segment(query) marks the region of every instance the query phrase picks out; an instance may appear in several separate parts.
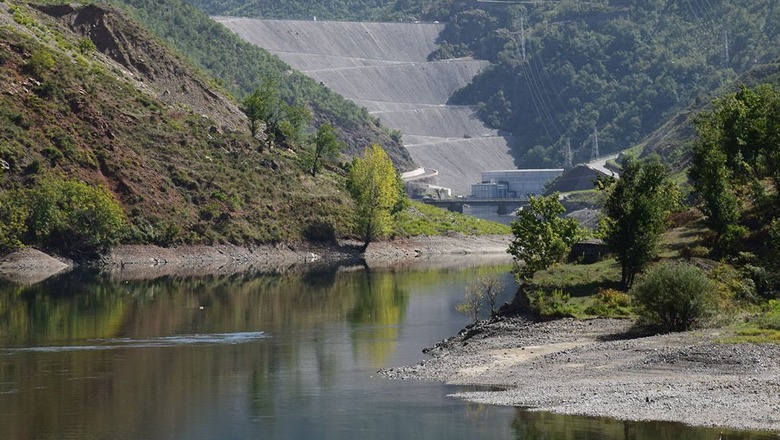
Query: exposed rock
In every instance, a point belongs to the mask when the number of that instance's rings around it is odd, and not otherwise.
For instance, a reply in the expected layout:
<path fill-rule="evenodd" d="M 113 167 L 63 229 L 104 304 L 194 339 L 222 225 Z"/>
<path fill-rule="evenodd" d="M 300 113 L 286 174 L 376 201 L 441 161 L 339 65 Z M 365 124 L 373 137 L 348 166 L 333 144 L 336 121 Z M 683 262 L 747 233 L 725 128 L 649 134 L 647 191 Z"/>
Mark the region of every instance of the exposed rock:
<path fill-rule="evenodd" d="M 0 277 L 22 284 L 34 284 L 71 268 L 73 266 L 68 262 L 59 260 L 41 251 L 31 248 L 27 248 L 14 252 L 0 259 Z"/>

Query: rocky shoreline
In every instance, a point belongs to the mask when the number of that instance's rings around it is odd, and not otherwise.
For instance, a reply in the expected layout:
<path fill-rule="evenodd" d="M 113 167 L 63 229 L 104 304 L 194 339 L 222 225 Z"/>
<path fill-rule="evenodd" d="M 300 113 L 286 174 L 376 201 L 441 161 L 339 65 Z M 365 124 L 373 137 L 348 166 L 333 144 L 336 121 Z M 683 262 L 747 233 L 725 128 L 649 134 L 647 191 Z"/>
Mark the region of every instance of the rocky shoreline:
<path fill-rule="evenodd" d="M 350 264 L 364 264 L 370 267 L 379 267 L 406 263 L 447 262 L 461 258 L 470 258 L 476 255 L 510 260 L 506 252 L 511 236 L 475 236 L 453 235 L 435 237 L 419 237 L 372 243 L 364 253 L 359 252 L 360 243 L 354 242 L 343 242 L 327 245 L 303 244 L 286 244 L 257 246 L 252 248 L 228 245 L 194 245 L 166 248 L 150 245 L 123 245 L 116 247 L 96 261 L 88 263 L 115 277 L 126 279 L 140 279 L 171 275 L 190 276 L 239 273 L 252 271 L 263 272 L 304 271 L 323 266 Z M 74 262 L 53 257 L 35 249 L 28 248 L 0 258 L 0 277 L 27 284 L 33 284 L 72 268 Z"/>
<path fill-rule="evenodd" d="M 531 408 L 558 413 L 607 417 L 625 420 L 648 420 L 671 421 L 700 426 L 714 426 L 742 430 L 780 432 L 780 344 L 730 344 L 721 342 L 730 334 L 727 330 L 717 329 L 649 336 L 636 332 L 629 320 L 601 319 L 582 321 L 567 319 L 539 323 L 519 316 L 479 324 L 424 351 L 432 357 L 416 365 L 381 370 L 382 374 L 395 379 L 435 380 L 457 385 L 473 385 L 491 387 L 500 391 L 463 392 L 455 395 L 473 402 Z"/>

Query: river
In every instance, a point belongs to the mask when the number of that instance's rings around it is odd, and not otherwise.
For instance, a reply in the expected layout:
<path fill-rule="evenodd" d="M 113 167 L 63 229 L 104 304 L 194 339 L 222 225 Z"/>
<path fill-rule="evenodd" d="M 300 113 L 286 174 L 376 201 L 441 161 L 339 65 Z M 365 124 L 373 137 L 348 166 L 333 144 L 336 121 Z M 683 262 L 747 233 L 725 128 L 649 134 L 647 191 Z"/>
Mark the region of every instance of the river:
<path fill-rule="evenodd" d="M 286 275 L 253 273 L 196 277 L 167 276 L 151 279 L 127 279 L 78 270 L 29 287 L 0 281 L 0 439 L 28 440 L 57 439 L 456 439 L 718 439 L 719 430 L 668 423 L 642 423 L 556 415 L 513 408 L 471 404 L 447 396 L 459 389 L 433 382 L 391 381 L 375 374 L 379 368 L 423 361 L 421 350 L 465 327 L 469 319 L 455 312 L 455 306 L 463 300 L 464 287 L 482 270 L 500 270 L 506 285 L 501 300 L 510 298 L 514 285 L 507 266 L 481 267 L 469 263 L 458 267 L 368 269 L 360 266 Z M 778 437 L 761 433 L 725 432 L 723 439 L 769 439 Z"/>

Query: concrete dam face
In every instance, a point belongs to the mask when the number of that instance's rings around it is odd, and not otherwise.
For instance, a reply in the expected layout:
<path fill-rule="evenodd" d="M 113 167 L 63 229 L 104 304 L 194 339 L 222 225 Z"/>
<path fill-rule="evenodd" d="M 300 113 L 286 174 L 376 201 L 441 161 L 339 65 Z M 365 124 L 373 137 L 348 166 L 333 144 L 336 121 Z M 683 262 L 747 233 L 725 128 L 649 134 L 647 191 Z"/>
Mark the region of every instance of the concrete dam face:
<path fill-rule="evenodd" d="M 470 82 L 473 77 L 488 64 L 484 61 L 463 59 L 428 62 L 426 57 L 437 48 L 435 41 L 443 28 L 443 24 L 421 23 L 371 23 L 271 20 L 218 17 L 218 21 L 247 41 L 273 53 L 298 70 L 365 108 L 386 126 L 401 131 L 405 146 L 418 166 L 425 168 L 429 177 L 433 169 L 439 172 L 435 184 L 452 189 L 453 195 L 469 195 L 471 184 L 480 182 L 482 171 L 512 169 L 517 168 L 507 139 L 480 122 L 470 107 L 446 105 L 453 93 Z"/>

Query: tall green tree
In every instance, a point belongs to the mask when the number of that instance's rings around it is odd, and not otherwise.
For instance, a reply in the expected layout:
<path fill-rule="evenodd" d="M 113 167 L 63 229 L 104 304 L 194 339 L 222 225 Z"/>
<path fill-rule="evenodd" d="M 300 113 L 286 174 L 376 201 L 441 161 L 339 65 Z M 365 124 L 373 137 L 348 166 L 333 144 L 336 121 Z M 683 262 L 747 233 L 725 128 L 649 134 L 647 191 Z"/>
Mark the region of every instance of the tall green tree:
<path fill-rule="evenodd" d="M 715 101 L 711 112 L 700 114 L 696 120 L 698 138 L 694 146 L 689 174 L 696 193 L 700 197 L 708 226 L 716 233 L 715 248 L 720 251 L 727 251 L 746 234 L 746 228 L 739 224 L 741 200 L 757 199 L 756 189 L 763 192 L 765 186 L 763 182 L 768 179 L 774 182 L 775 190 L 780 189 L 780 90 L 770 85 L 762 85 L 751 89 L 743 87 L 737 92 Z"/>
<path fill-rule="evenodd" d="M 389 157 L 377 143 L 365 149 L 363 157 L 354 158 L 348 173 L 348 188 L 355 202 L 356 208 L 357 232 L 363 238 L 364 244 L 362 249 L 364 253 L 370 243 L 378 238 L 385 237 L 391 232 L 393 225 L 393 209 L 397 204 L 399 196 L 396 171 Z"/>
<path fill-rule="evenodd" d="M 675 206 L 679 197 L 677 189 L 669 180 L 666 168 L 659 162 L 641 162 L 631 158 L 624 160 L 619 179 L 608 188 L 609 193 L 604 205 L 604 216 L 600 226 L 606 242 L 621 266 L 621 285 L 627 289 L 631 287 L 636 275 L 644 269 L 657 255 L 657 246 L 665 228 L 667 215 Z"/>
<path fill-rule="evenodd" d="M 338 139 L 334 127 L 328 124 L 324 124 L 318 128 L 314 141 L 311 162 L 310 172 L 314 177 L 319 172 L 324 162 L 333 160 L 337 158 L 339 153 L 343 148 L 343 144 Z"/>
<path fill-rule="evenodd" d="M 280 118 L 282 103 L 273 81 L 265 81 L 243 99 L 243 110 L 249 120 L 250 133 L 254 138 L 257 134 L 261 123 L 265 122 L 266 126 L 266 130 L 268 130 L 268 124 L 276 124 Z"/>
<path fill-rule="evenodd" d="M 513 237 L 507 252 L 512 255 L 515 263 L 515 275 L 519 282 L 527 282 L 531 280 L 535 272 L 545 269 L 560 261 L 580 238 L 581 234 L 577 223 L 573 218 L 565 219 L 560 216 L 566 211 L 559 199 L 559 193 L 554 193 L 548 196 L 530 196 L 529 205 L 518 211 L 511 225 Z"/>

